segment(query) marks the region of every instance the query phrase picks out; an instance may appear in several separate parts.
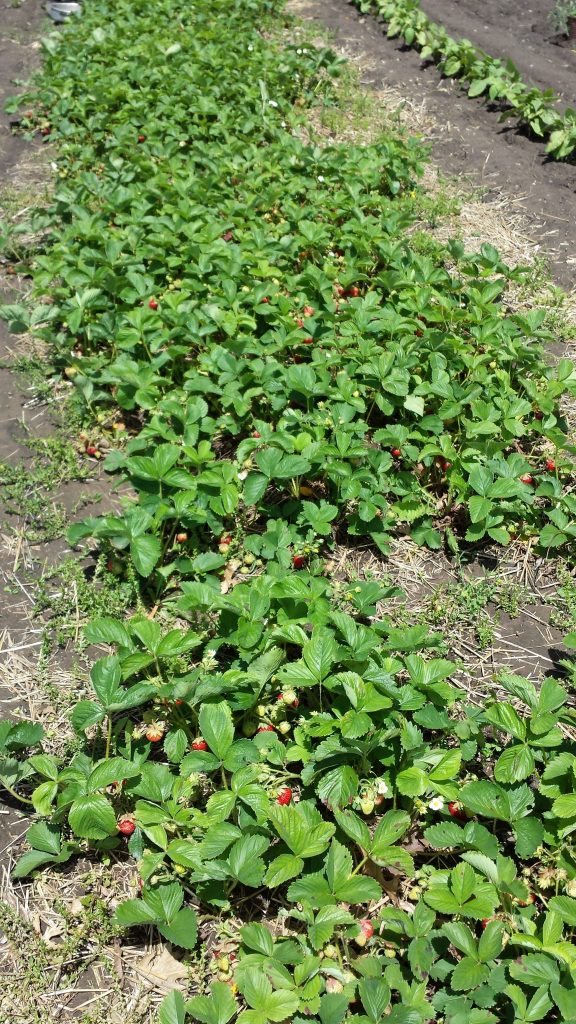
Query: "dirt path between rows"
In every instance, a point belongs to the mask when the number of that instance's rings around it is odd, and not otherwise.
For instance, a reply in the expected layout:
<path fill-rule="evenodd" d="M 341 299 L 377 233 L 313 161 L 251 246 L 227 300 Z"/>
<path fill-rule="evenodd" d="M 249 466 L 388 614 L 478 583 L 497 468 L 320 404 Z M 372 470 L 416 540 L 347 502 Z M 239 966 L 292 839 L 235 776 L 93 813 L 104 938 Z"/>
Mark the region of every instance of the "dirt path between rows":
<path fill-rule="evenodd" d="M 45 508 L 40 504 L 47 539 L 34 540 L 35 515 L 18 510 L 10 498 L 10 469 L 24 471 L 31 501 L 37 500 L 35 479 L 40 461 L 50 462 L 50 447 L 44 457 L 31 449 L 37 439 L 53 439 L 57 433 L 55 388 L 48 402 L 36 397 L 28 381 L 10 368 L 15 359 L 34 352 L 30 339 L 11 334 L 5 321 L 0 321 L 0 719 L 21 717 L 53 723 L 59 718 L 54 706 L 67 703 L 70 686 L 78 671 L 74 652 L 58 649 L 42 664 L 45 623 L 33 617 L 40 579 L 53 567 L 59 566 L 68 549 L 60 524 L 64 508 L 68 513 L 97 496 L 103 488 L 96 474 L 85 480 L 83 459 L 78 460 L 79 472 L 45 490 Z M 50 28 L 40 0 L 0 0 L 0 221 L 17 222 L 25 220 L 29 207 L 42 204 L 51 175 L 49 150 L 39 138 L 32 142 L 13 132 L 3 106 L 40 65 L 40 37 Z M 24 971 L 30 949 L 29 936 L 48 938 L 55 919 L 52 905 L 36 915 L 28 913 L 28 889 L 10 885 L 9 874 L 31 819 L 22 804 L 2 791 L 0 805 L 0 897 L 22 920 L 22 945 L 9 943 L 0 927 L 0 1020 L 16 1019 L 73 1020 L 81 1017 L 85 1000 L 92 997 L 93 975 L 80 975 L 90 994 L 70 986 L 65 998 L 44 994 L 44 981 L 27 979 L 15 998 L 10 988 L 15 972 Z M 0 303 L 20 303 L 30 283 L 18 274 L 6 255 L 0 258 Z M 40 1017 L 27 1016 L 33 1005 Z M 57 591 L 61 581 L 57 579 L 50 588 Z"/>
<path fill-rule="evenodd" d="M 454 80 L 443 80 L 434 66 L 424 65 L 417 53 L 395 40 L 389 40 L 375 18 L 362 15 L 345 0 L 297 0 L 289 6 L 299 16 L 315 20 L 331 30 L 337 46 L 362 63 L 364 83 L 374 88 L 393 88 L 415 106 L 424 105 L 431 121 L 425 137 L 431 143 L 433 160 L 445 175 L 469 180 L 470 184 L 483 187 L 488 201 L 502 193 L 510 197 L 516 210 L 524 215 L 527 234 L 542 250 L 549 260 L 555 281 L 569 291 L 576 285 L 576 165 L 549 161 L 541 143 L 529 139 L 510 124 L 500 124 L 498 112 L 489 109 L 484 101 L 469 99 Z M 508 44 L 505 19 L 499 31 L 496 17 L 489 34 L 489 11 L 509 11 L 509 35 L 521 50 L 523 35 L 532 16 L 529 12 L 513 11 L 512 0 L 489 0 L 482 7 L 482 15 L 475 14 L 478 26 L 476 41 L 488 49 L 491 37 L 500 34 L 499 56 L 504 56 Z M 534 79 L 545 74 L 545 84 L 569 92 L 570 81 L 576 82 L 576 74 L 559 67 L 570 59 L 576 70 L 576 60 L 568 50 L 543 41 L 540 47 L 533 41 L 534 54 L 525 47 L 526 71 L 534 62 Z M 474 0 L 464 0 L 458 5 L 449 0 L 426 0 L 425 8 L 439 18 L 440 8 L 465 10 L 479 7 Z M 547 63 L 556 50 L 559 56 L 557 66 Z M 539 12 L 538 23 L 545 21 L 545 13 Z M 512 25 L 524 26 L 516 34 Z M 539 55 L 536 71 L 536 49 Z"/>
<path fill-rule="evenodd" d="M 525 79 L 543 89 L 552 88 L 566 104 L 573 104 L 576 97 L 576 45 L 555 31 L 548 19 L 556 0 L 534 0 L 533 6 L 525 6 L 514 0 L 483 0 L 480 5 L 477 0 L 422 0 L 422 8 L 430 19 L 443 25 L 455 39 L 467 38 L 493 57 L 512 60 Z"/>

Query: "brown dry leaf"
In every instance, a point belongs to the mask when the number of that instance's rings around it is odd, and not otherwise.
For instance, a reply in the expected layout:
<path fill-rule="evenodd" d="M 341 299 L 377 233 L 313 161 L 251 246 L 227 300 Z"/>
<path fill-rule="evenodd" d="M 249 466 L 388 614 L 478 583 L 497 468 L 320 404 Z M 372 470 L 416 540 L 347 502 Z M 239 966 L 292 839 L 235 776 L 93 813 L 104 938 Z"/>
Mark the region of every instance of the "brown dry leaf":
<path fill-rule="evenodd" d="M 134 963 L 134 970 L 147 986 L 166 993 L 175 987 L 184 990 L 186 986 L 181 982 L 187 975 L 187 970 L 185 966 L 171 955 L 166 947 L 153 950 Z"/>
<path fill-rule="evenodd" d="M 57 945 L 60 943 L 53 940 L 59 940 L 65 934 L 66 928 L 64 922 L 60 920 L 54 922 L 48 926 L 42 937 L 45 942 L 52 945 Z"/>
<path fill-rule="evenodd" d="M 224 570 L 221 585 L 221 593 L 226 594 L 233 585 L 234 577 L 235 573 L 242 563 L 239 559 L 231 559 L 227 564 Z"/>

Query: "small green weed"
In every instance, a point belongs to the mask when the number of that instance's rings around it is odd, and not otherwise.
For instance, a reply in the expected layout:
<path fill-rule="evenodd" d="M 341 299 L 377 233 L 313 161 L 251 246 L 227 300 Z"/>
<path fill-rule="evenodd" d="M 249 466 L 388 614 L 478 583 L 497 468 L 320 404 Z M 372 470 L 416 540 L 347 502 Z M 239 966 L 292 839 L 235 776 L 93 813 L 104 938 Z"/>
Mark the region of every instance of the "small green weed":
<path fill-rule="evenodd" d="M 80 457 L 71 442 L 62 437 L 54 436 L 46 438 L 27 438 L 26 443 L 33 456 L 30 464 L 16 464 L 0 463 L 0 485 L 3 490 L 3 500 L 8 514 L 17 516 L 24 521 L 27 539 L 31 543 L 51 540 L 63 535 L 68 523 L 68 514 L 58 495 L 61 486 L 72 481 L 84 481 L 90 477 L 90 468 Z"/>
<path fill-rule="evenodd" d="M 71 641 L 77 644 L 82 640 L 84 625 L 94 617 L 105 615 L 121 616 L 133 609 L 141 608 L 137 573 L 128 565 L 125 571 L 102 554 L 88 573 L 78 558 L 70 557 L 65 559 L 53 570 L 38 581 L 35 593 L 36 600 L 34 613 L 47 618 L 48 651 L 55 645 L 64 647 Z"/>

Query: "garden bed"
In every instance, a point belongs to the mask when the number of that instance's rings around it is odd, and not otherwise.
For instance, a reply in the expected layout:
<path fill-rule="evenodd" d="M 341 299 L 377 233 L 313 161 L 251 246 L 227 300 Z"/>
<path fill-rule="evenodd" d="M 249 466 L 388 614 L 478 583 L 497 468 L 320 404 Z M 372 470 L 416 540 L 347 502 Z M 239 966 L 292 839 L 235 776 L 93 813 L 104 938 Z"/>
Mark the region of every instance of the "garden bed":
<path fill-rule="evenodd" d="M 397 39 L 388 39 L 385 32 L 372 15 L 361 15 L 347 0 L 297 0 L 292 5 L 293 10 L 327 27 L 334 33 L 337 44 L 347 53 L 356 57 L 364 70 L 363 80 L 373 88 L 392 88 L 400 108 L 404 102 L 425 113 L 420 129 L 431 143 L 434 162 L 447 177 L 467 181 L 470 186 L 479 188 L 488 200 L 507 197 L 511 208 L 524 216 L 525 232 L 550 262 L 556 282 L 570 291 L 573 287 L 576 264 L 576 165 L 552 162 L 546 155 L 542 144 L 527 137 L 509 124 L 500 124 L 498 112 L 488 108 L 482 99 L 470 99 L 461 90 L 456 80 L 440 78 L 437 67 L 424 64 L 419 55 Z M 565 50 L 558 50 L 563 60 Z"/>
<path fill-rule="evenodd" d="M 69 543 L 82 552 L 61 565 L 59 589 L 31 580 L 49 639 L 79 658 L 70 688 L 44 684 L 56 707 L 31 706 L 28 722 L 2 724 L 0 776 L 8 804 L 19 797 L 35 820 L 6 887 L 5 926 L 14 974 L 39 987 L 51 1019 L 58 1019 L 54 996 L 87 997 L 84 1021 L 101 1019 L 103 996 L 111 996 L 109 1019 L 146 1020 L 152 1008 L 137 981 L 153 974 L 142 947 L 152 936 L 156 995 L 164 972 L 176 986 L 159 1012 L 161 1024 L 182 1024 L 187 1013 L 205 1024 L 317 1020 L 329 1024 L 363 1011 L 372 1023 L 421 1024 L 432 1019 L 492 1024 L 502 1015 L 566 1020 L 573 988 L 576 863 L 568 841 L 574 812 L 571 686 L 575 670 L 560 642 L 576 621 L 573 559 L 572 366 L 545 351 L 570 334 L 566 305 L 531 267 L 499 254 L 481 229 L 471 246 L 452 236 L 458 201 L 424 170 L 424 153 L 398 118 L 381 115 L 325 45 L 269 3 L 154 3 L 154 35 L 147 4 L 100 0 L 47 44 L 42 77 L 20 103 L 19 129 L 49 140 L 58 175 L 54 195 L 30 213 L 27 242 L 9 261 L 16 278 L 32 277 L 33 293 L 2 309 L 13 333 L 38 337 L 51 364 L 51 388 L 64 395 L 75 448 L 66 469 L 100 462 L 124 484 L 100 515 L 70 508 Z M 23 518 L 42 501 L 49 467 L 41 461 Z M 63 992 L 33 974 L 40 966 L 66 976 Z M 514 643 L 529 621 L 542 630 L 540 642 Z M 6 493 L 22 501 L 18 472 Z M 121 38 L 111 24 L 111 13 L 125 16 Z M 28 910 L 46 899 L 40 923 Z M 19 242 L 11 219 L 7 247 Z"/>

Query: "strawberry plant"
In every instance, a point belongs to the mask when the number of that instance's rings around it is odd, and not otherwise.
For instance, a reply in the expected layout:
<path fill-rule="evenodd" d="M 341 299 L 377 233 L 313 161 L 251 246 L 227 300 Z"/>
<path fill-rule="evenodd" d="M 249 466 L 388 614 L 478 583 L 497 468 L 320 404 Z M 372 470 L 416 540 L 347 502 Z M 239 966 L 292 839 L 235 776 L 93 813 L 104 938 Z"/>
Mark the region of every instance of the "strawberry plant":
<path fill-rule="evenodd" d="M 150 3 L 94 0 L 79 18 L 46 41 L 44 70 L 25 98 L 30 132 L 48 109 L 59 178 L 52 200 L 34 224 L 43 228 L 42 249 L 30 258 L 35 292 L 29 303 L 3 309 L 14 330 L 32 329 L 48 343 L 90 425 L 108 436 L 105 467 L 128 485 L 114 512 L 72 524 L 72 544 L 95 538 L 113 572 L 141 580 L 139 612 L 126 617 L 96 616 L 85 626 L 85 641 L 103 649 L 69 718 L 75 735 L 67 756 L 43 749 L 43 731 L 33 723 L 0 724 L 0 782 L 10 800 L 22 800 L 34 815 L 16 877 L 86 854 L 132 858 L 141 894 L 121 904 L 114 915 L 118 930 L 152 926 L 184 956 L 194 957 L 200 936 L 228 920 L 235 954 L 218 956 L 212 977 L 191 1000 L 171 992 L 160 1011 L 161 1024 L 193 1018 L 207 1024 L 361 1020 L 405 1023 L 573 1020 L 576 908 L 574 712 L 566 688 L 550 678 L 540 687 L 508 673 L 497 680 L 510 697 L 474 707 L 455 683 L 456 667 L 441 655 L 443 638 L 424 625 L 398 629 L 377 611 L 398 589 L 364 579 L 345 588 L 331 576 L 325 558 L 336 541 L 367 544 L 382 553 L 402 533 L 429 547 L 507 543 L 515 530 L 538 537 L 541 549 L 568 548 L 576 532 L 570 447 L 559 400 L 576 389 L 571 363 L 547 364 L 543 311 L 509 312 L 504 297 L 508 281 L 522 279 L 489 244 L 470 254 L 457 241 L 422 251 L 407 232 L 417 217 L 412 197 L 426 157 L 419 144 L 392 134 L 367 146 L 312 143 L 302 128 L 318 94 L 331 103 L 340 61 L 327 49 L 295 47 L 278 39 L 279 4 L 259 0 L 187 4 L 153 0 L 155 32 L 150 34 Z M 446 52 L 445 73 L 456 73 L 477 55 L 456 45 Z M 424 47 L 427 19 L 418 11 L 414 38 Z"/>
<path fill-rule="evenodd" d="M 400 35 L 409 46 L 415 46 L 420 52 L 423 59 L 433 59 L 438 65 L 444 76 L 457 78 L 468 84 L 468 95 L 472 97 L 485 95 L 503 106 L 502 120 L 514 117 L 521 125 L 526 125 L 536 137 L 548 139 L 546 150 L 554 159 L 561 160 L 571 157 L 576 148 L 576 111 L 569 107 L 562 113 L 555 108 L 558 98 L 551 89 L 543 90 L 526 84 L 512 61 L 493 58 L 467 40 L 456 40 L 449 36 L 445 28 L 431 21 L 420 8 L 420 0 L 353 0 L 363 13 L 375 11 L 388 25 L 387 35 L 392 38 Z"/>

